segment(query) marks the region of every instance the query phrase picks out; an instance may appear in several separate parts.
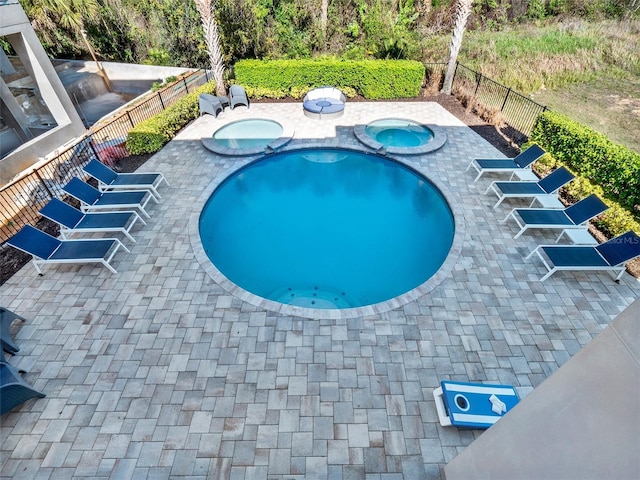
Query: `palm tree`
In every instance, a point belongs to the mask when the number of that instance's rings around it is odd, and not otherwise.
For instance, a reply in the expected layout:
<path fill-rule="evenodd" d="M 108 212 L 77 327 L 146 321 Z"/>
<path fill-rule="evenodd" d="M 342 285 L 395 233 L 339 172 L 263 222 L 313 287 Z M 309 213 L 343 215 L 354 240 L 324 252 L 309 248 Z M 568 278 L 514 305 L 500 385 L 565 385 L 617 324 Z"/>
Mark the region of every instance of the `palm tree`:
<path fill-rule="evenodd" d="M 217 22 L 215 15 L 215 0 L 195 0 L 196 6 L 200 15 L 205 35 L 205 40 L 213 73 L 214 79 L 216 83 L 216 94 L 223 97 L 226 93 L 224 82 L 224 66 Z"/>
<path fill-rule="evenodd" d="M 99 4 L 97 0 L 34 0 L 25 2 L 25 10 L 30 16 L 34 29 L 43 35 L 44 39 L 49 42 L 56 42 L 55 32 L 59 25 L 74 32 L 79 40 L 81 31 L 84 27 L 84 22 L 85 18 L 91 18 L 97 16 L 99 9 Z"/>
<path fill-rule="evenodd" d="M 472 9 L 473 0 L 458 0 L 456 7 L 456 17 L 450 47 L 450 52 L 447 69 L 443 86 L 440 93 L 451 94 L 453 79 L 458 55 L 461 45 L 464 32 L 466 27 L 466 23 Z"/>

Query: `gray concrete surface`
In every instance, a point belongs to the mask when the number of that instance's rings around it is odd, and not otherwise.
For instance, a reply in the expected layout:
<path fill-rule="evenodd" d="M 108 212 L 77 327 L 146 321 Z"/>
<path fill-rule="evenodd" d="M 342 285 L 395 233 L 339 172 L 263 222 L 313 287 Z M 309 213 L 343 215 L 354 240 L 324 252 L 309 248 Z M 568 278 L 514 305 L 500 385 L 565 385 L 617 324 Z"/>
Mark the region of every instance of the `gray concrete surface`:
<path fill-rule="evenodd" d="M 98 266 L 49 266 L 41 278 L 29 264 L 0 288 L 0 304 L 28 318 L 29 322 L 14 325 L 15 338 L 22 351 L 9 361 L 28 372 L 24 378 L 47 395 L 0 417 L 0 474 L 3 478 L 308 479 L 414 480 L 443 478 L 443 467 L 485 433 L 440 426 L 432 393 L 442 379 L 511 384 L 523 399 L 605 328 L 613 318 L 638 297 L 640 283 L 627 274 L 618 285 L 608 273 L 560 273 L 541 284 L 542 265 L 523 259 L 537 244 L 555 240 L 553 232 L 533 232 L 513 241 L 514 225 L 499 224 L 514 201 L 493 211 L 494 198 L 483 194 L 491 178 L 473 184 L 474 174 L 464 170 L 473 157 L 499 156 L 499 152 L 437 104 L 424 102 L 348 102 L 342 118 L 320 122 L 304 117 L 301 103 L 263 104 L 198 118 L 140 169 L 164 172 L 172 186 L 161 188 L 162 202 L 150 207 L 151 219 L 131 232 L 138 241 L 113 259 L 118 275 Z M 273 307 L 213 279 L 196 254 L 192 224 L 207 190 L 249 159 L 220 156 L 206 150 L 199 141 L 227 122 L 246 117 L 271 118 L 296 125 L 291 144 L 358 146 L 352 126 L 387 117 L 403 117 L 445 129 L 448 140 L 441 150 L 427 155 L 396 157 L 438 183 L 456 205 L 459 249 L 428 289 L 371 309 L 345 314 L 332 310 L 312 315 Z"/>
<path fill-rule="evenodd" d="M 640 472 L 640 365 L 640 298 L 622 313 L 597 337 L 529 395 L 510 412 L 448 464 L 445 468 L 446 480 L 491 479 L 556 479 L 560 480 L 637 479 Z"/>

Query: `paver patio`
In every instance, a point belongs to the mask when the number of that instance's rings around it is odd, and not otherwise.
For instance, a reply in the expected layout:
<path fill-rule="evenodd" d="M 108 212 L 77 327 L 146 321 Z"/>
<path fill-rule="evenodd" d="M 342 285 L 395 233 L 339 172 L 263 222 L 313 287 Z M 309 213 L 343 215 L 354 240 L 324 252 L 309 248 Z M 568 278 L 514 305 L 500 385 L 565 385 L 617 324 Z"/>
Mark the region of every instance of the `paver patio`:
<path fill-rule="evenodd" d="M 639 295 L 639 283 L 627 273 L 617 285 L 608 273 L 560 273 L 541 284 L 542 265 L 523 259 L 537 244 L 555 241 L 554 233 L 536 232 L 514 240 L 515 226 L 500 223 L 513 202 L 493 211 L 494 197 L 483 195 L 490 176 L 473 184 L 474 173 L 463 171 L 473 157 L 502 156 L 491 146 L 436 103 L 348 103 L 343 118 L 317 121 L 304 117 L 301 104 L 260 104 L 197 119 L 142 167 L 141 171 L 162 171 L 172 185 L 161 187 L 161 204 L 150 206 L 151 221 L 132 230 L 137 242 L 113 260 L 118 275 L 98 266 L 48 266 L 41 278 L 29 264 L 0 288 L 0 304 L 30 319 L 14 328 L 21 351 L 9 362 L 28 372 L 24 378 L 47 395 L 0 417 L 1 478 L 59 478 L 403 479 L 440 479 L 443 466 L 483 432 L 440 427 L 432 394 L 441 379 L 513 384 L 522 398 L 586 344 Z M 399 158 L 433 180 L 445 192 L 457 215 L 456 247 L 441 272 L 427 287 L 399 302 L 351 312 L 289 310 L 230 287 L 201 256 L 195 223 L 199 207 L 217 182 L 249 159 L 217 156 L 203 148 L 199 140 L 226 122 L 247 117 L 270 118 L 295 125 L 293 144 L 359 146 L 351 127 L 379 118 L 401 117 L 442 126 L 449 139 L 442 149 L 427 155 Z"/>

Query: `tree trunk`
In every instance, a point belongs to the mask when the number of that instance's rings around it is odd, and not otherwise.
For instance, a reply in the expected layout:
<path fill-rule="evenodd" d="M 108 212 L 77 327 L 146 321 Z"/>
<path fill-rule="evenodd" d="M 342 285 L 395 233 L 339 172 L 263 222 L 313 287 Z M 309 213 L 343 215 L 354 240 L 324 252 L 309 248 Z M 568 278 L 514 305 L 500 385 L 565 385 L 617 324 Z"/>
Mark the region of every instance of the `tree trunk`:
<path fill-rule="evenodd" d="M 321 4 L 321 8 L 320 23 L 323 39 L 326 39 L 327 32 L 328 10 L 329 0 L 322 0 Z"/>
<path fill-rule="evenodd" d="M 466 27 L 466 23 L 472 9 L 473 0 L 458 0 L 456 7 L 456 14 L 455 23 L 450 46 L 450 54 L 446 73 L 441 93 L 447 94 L 451 94 L 453 79 L 458 55 L 461 45 L 464 32 Z"/>
<path fill-rule="evenodd" d="M 216 94 L 220 96 L 226 95 L 226 90 L 224 82 L 224 66 L 217 22 L 214 15 L 215 7 L 215 0 L 195 0 L 196 6 L 201 17 L 203 27 L 212 71 L 216 85 Z"/>

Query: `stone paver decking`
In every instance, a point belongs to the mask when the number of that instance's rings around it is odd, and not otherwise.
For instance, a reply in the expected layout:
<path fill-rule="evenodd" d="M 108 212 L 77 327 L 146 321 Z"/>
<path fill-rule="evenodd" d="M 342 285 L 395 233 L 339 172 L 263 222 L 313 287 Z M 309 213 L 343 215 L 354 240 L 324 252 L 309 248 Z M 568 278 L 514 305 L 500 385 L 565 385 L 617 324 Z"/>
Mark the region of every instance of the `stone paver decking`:
<path fill-rule="evenodd" d="M 347 103 L 343 118 L 315 121 L 304 117 L 301 104 L 259 104 L 197 119 L 140 169 L 163 172 L 172 185 L 161 187 L 162 201 L 150 207 L 152 220 L 132 232 L 138 241 L 113 260 L 118 275 L 98 266 L 47 266 L 41 278 L 29 264 L 0 288 L 0 304 L 30 319 L 13 327 L 21 351 L 8 361 L 27 371 L 26 380 L 48 395 L 1 416 L 0 473 L 1 478 L 64 478 L 399 479 L 442 479 L 442 467 L 483 432 L 440 427 L 431 393 L 441 379 L 513 384 L 523 397 L 585 345 L 638 296 L 638 282 L 627 274 L 618 285 L 608 273 L 559 273 L 541 284 L 542 266 L 523 259 L 538 243 L 554 242 L 554 233 L 533 232 L 513 241 L 514 225 L 500 223 L 514 202 L 493 211 L 494 198 L 483 194 L 490 178 L 473 183 L 474 173 L 464 171 L 471 158 L 501 156 L 499 152 L 436 103 Z M 351 127 L 384 117 L 401 117 L 441 126 L 449 139 L 442 149 L 423 156 L 398 158 L 432 179 L 443 190 L 457 214 L 457 246 L 438 278 L 412 298 L 351 312 L 290 310 L 258 299 L 226 283 L 200 256 L 194 218 L 212 186 L 248 159 L 216 156 L 199 143 L 225 122 L 248 117 L 270 118 L 296 126 L 292 144 L 359 146 Z"/>

